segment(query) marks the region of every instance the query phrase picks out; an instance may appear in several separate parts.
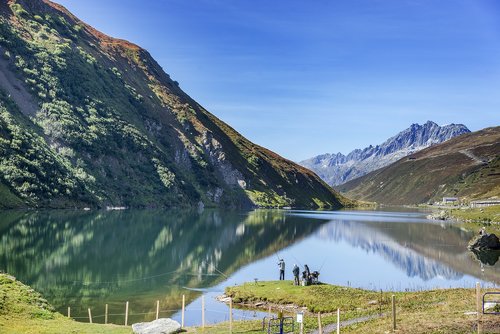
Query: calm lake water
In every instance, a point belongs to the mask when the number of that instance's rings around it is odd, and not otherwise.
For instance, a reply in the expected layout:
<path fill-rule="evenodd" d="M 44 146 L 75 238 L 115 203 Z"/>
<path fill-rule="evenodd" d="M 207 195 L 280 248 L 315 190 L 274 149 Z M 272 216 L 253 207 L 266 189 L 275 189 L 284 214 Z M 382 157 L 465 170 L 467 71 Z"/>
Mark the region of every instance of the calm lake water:
<path fill-rule="evenodd" d="M 489 286 L 500 285 L 500 266 L 497 255 L 481 261 L 465 248 L 472 234 L 448 223 L 429 221 L 422 212 L 374 211 L 338 211 L 334 212 L 259 210 L 248 212 L 233 212 L 213 210 L 195 211 L 87 211 L 42 211 L 0 211 L 0 268 L 40 291 L 57 310 L 65 315 L 70 305 L 72 316 L 87 322 L 87 308 L 91 308 L 95 322 L 104 322 L 104 305 L 109 304 L 110 322 L 124 324 L 125 301 L 130 301 L 129 323 L 154 319 L 157 299 L 160 301 L 161 316 L 168 316 L 179 320 L 183 293 L 186 297 L 186 325 L 199 324 L 201 320 L 201 295 L 205 299 L 206 321 L 210 323 L 229 319 L 227 306 L 215 300 L 215 296 L 222 294 L 224 287 L 250 281 L 279 279 L 277 260 L 282 257 L 287 264 L 286 279 L 292 279 L 291 270 L 295 262 L 302 268 L 305 263 L 313 270 L 319 270 L 322 282 L 379 290 L 416 290 L 440 287 L 472 287 L 478 281 Z M 237 310 L 234 318 L 260 318 L 265 314 L 258 312 Z"/>

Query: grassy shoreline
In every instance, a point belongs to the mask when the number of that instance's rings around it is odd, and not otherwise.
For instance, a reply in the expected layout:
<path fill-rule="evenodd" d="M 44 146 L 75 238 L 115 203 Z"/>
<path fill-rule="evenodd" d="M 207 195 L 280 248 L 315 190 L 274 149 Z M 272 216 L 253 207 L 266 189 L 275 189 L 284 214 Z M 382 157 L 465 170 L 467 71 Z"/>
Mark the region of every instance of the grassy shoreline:
<path fill-rule="evenodd" d="M 131 327 L 120 326 L 116 325 L 106 325 L 83 323 L 70 319 L 55 311 L 51 305 L 37 292 L 28 286 L 18 281 L 13 277 L 9 275 L 0 273 L 0 333 L 19 334 L 42 334 L 63 333 L 94 334 L 132 334 Z"/>
<path fill-rule="evenodd" d="M 257 305 L 261 308 L 266 309 L 270 306 L 275 310 L 283 308 L 284 313 L 293 315 L 305 307 L 305 326 L 308 331 L 317 328 L 317 312 L 321 312 L 323 326 L 336 322 L 336 309 L 340 308 L 342 321 L 358 318 L 365 316 L 383 314 L 384 316 L 342 328 L 342 333 L 385 333 L 393 329 L 390 317 L 391 311 L 391 296 L 395 294 L 398 317 L 397 325 L 399 333 L 471 333 L 477 325 L 476 316 L 476 295 L 474 289 L 442 289 L 412 292 L 379 292 L 331 285 L 327 284 L 314 286 L 300 287 L 293 286 L 290 281 L 273 281 L 271 282 L 247 283 L 243 285 L 226 288 L 226 294 L 242 305 Z M 483 315 L 482 325 L 484 333 L 500 333 L 500 321 L 499 316 L 489 315 Z"/>
<path fill-rule="evenodd" d="M 285 315 L 294 316 L 298 312 L 305 312 L 305 333 L 317 329 L 317 312 L 322 312 L 322 323 L 324 327 L 336 322 L 336 309 L 341 308 L 341 321 L 362 317 L 382 314 L 382 317 L 342 327 L 342 333 L 387 333 L 392 328 L 390 316 L 391 312 L 391 296 L 396 295 L 398 333 L 473 333 L 477 325 L 475 310 L 475 289 L 443 289 L 413 292 L 380 292 L 326 284 L 303 287 L 293 286 L 292 281 L 271 281 L 266 282 L 250 283 L 226 288 L 226 294 L 233 298 L 235 306 L 266 310 L 271 307 L 273 314 L 282 309 Z M 69 333 L 128 334 L 132 333 L 131 327 L 112 325 L 93 324 L 77 322 L 56 312 L 39 293 L 6 274 L 0 274 L 0 332 L 16 334 L 25 333 Z M 232 333 L 262 333 L 262 320 L 233 322 Z M 212 325 L 208 325 L 204 328 L 198 327 L 185 328 L 186 333 L 229 333 L 229 322 L 224 322 Z M 483 315 L 483 333 L 500 333 L 500 316 Z M 295 333 L 299 333 L 297 325 Z"/>
<path fill-rule="evenodd" d="M 498 236 L 500 236 L 500 205 L 481 208 L 455 208 L 446 210 L 447 215 L 458 221 L 461 226 L 469 230 L 478 231 L 483 227 L 485 227 L 487 233 L 494 233 Z"/>

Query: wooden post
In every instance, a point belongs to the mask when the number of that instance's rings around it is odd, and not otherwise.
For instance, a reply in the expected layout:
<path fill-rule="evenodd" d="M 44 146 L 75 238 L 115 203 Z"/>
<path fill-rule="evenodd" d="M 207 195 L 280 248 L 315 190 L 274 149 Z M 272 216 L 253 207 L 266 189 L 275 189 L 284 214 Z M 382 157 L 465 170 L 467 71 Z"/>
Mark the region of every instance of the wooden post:
<path fill-rule="evenodd" d="M 89 322 L 92 323 L 93 323 L 92 319 L 91 310 L 92 309 L 88 308 Z"/>
<path fill-rule="evenodd" d="M 478 321 L 480 318 L 480 313 L 482 312 L 481 292 L 481 287 L 479 282 L 477 282 L 476 285 L 476 301 L 477 317 Z"/>
<path fill-rule="evenodd" d="M 182 305 L 181 322 L 181 328 L 184 328 L 185 320 L 184 322 L 185 318 L 185 295 L 182 295 Z"/>
<path fill-rule="evenodd" d="M 205 299 L 203 294 L 202 296 L 202 329 L 206 328 L 205 327 Z"/>
<path fill-rule="evenodd" d="M 321 319 L 321 314 L 322 313 L 318 312 L 318 332 L 319 334 L 323 334 Z"/>
<path fill-rule="evenodd" d="M 159 316 L 159 300 L 157 300 L 156 305 L 156 320 L 158 320 Z"/>
<path fill-rule="evenodd" d="M 396 314 L 395 299 L 395 295 L 392 295 L 392 318 L 393 326 L 393 330 L 396 330 Z"/>
<path fill-rule="evenodd" d="M 337 334 L 340 334 L 340 310 L 338 307 L 337 312 Z"/>
<path fill-rule="evenodd" d="M 129 325 L 128 324 L 128 317 L 129 307 L 129 303 L 127 300 L 126 304 L 125 315 L 125 326 Z"/>
<path fill-rule="evenodd" d="M 233 320 L 232 305 L 232 298 L 230 298 L 229 305 L 229 325 L 230 333 L 232 333 L 232 324 Z"/>
<path fill-rule="evenodd" d="M 70 318 L 71 316 L 71 310 L 69 306 L 67 312 L 67 317 Z"/>
<path fill-rule="evenodd" d="M 381 288 L 380 293 L 379 309 L 379 316 L 382 316 L 382 301 L 383 297 L 382 290 Z"/>
<path fill-rule="evenodd" d="M 270 320 L 271 316 L 271 306 L 269 306 L 268 309 L 268 317 Z"/>
<path fill-rule="evenodd" d="M 109 323 L 108 322 L 108 304 L 105 304 L 105 324 Z"/>
<path fill-rule="evenodd" d="M 482 307 L 481 290 L 481 286 L 479 282 L 476 282 L 476 299 L 477 319 L 477 329 L 478 327 L 477 333 L 480 334 L 482 333 L 482 326 L 481 322 L 482 314 Z"/>

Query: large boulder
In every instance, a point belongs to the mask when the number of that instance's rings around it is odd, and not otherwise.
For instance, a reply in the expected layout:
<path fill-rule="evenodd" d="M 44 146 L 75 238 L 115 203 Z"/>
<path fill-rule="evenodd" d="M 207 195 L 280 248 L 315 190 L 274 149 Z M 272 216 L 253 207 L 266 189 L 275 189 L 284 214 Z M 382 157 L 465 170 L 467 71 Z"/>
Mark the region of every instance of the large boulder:
<path fill-rule="evenodd" d="M 500 250 L 500 241 L 498 237 L 494 234 L 484 234 L 477 237 L 471 241 L 469 245 L 469 249 L 482 250 Z"/>
<path fill-rule="evenodd" d="M 160 318 L 160 319 L 150 322 L 136 323 L 132 325 L 132 329 L 134 334 L 165 334 L 178 333 L 181 329 L 181 325 L 176 321 L 169 318 Z"/>

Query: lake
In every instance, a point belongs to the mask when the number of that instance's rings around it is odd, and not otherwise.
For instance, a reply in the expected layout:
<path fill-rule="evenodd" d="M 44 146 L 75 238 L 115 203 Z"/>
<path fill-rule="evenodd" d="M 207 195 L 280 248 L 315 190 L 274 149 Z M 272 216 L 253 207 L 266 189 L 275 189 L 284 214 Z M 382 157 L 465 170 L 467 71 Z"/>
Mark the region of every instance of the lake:
<path fill-rule="evenodd" d="M 333 211 L 256 210 L 248 212 L 235 212 L 219 210 L 185 211 L 128 210 L 122 211 L 83 211 L 47 210 L 43 211 L 0 211 L 0 268 L 35 288 L 59 311 L 65 315 L 70 305 L 72 318 L 88 322 L 87 308 L 91 308 L 95 322 L 104 322 L 104 305 L 109 304 L 110 322 L 123 324 L 126 300 L 130 303 L 129 323 L 154 319 L 157 299 L 160 301 L 161 316 L 169 316 L 179 321 L 183 294 L 186 299 L 186 325 L 201 323 L 201 297 L 205 298 L 207 323 L 228 320 L 228 311 L 226 305 L 216 301 L 215 296 L 222 294 L 224 287 L 254 280 L 274 280 L 280 278 L 277 263 L 281 257 L 286 261 L 286 279 L 292 279 L 291 271 L 294 263 L 320 271 L 320 281 L 375 290 L 416 290 L 449 287 L 472 287 L 479 281 L 488 286 L 498 286 L 500 282 L 500 267 L 497 255 L 481 262 L 465 247 L 473 234 L 448 223 L 426 220 L 426 212 L 390 211 Z M 234 318 L 261 318 L 264 314 L 260 312 L 237 310 Z"/>

